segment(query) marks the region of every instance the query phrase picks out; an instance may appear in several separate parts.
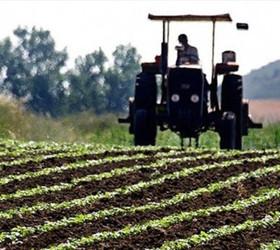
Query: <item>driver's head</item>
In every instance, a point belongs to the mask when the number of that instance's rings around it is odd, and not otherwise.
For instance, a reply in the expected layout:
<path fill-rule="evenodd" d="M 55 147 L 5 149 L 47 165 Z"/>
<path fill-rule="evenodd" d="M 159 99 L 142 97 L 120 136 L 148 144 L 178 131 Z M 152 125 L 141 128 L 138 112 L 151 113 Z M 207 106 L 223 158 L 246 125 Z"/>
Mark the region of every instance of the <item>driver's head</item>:
<path fill-rule="evenodd" d="M 188 43 L 188 39 L 186 34 L 180 34 L 178 37 L 178 41 L 182 44 L 184 44 Z"/>

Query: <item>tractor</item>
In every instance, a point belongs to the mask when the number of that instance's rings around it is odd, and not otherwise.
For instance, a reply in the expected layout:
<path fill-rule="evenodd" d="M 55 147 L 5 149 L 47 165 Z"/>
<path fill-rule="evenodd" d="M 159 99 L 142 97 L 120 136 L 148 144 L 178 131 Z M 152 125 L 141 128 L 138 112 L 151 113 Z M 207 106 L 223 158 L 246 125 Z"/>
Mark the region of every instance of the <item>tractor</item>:
<path fill-rule="evenodd" d="M 184 146 L 184 138 L 189 138 L 190 142 L 195 138 L 195 145 L 198 146 L 200 134 L 208 130 L 216 131 L 220 137 L 220 149 L 242 149 L 242 137 L 248 134 L 248 128 L 261 128 L 262 124 L 254 123 L 250 117 L 248 112 L 249 108 L 247 102 L 243 100 L 242 81 L 242 76 L 236 73 L 240 67 L 236 62 L 236 55 L 234 51 L 230 50 L 222 52 L 222 62 L 214 64 L 215 42 L 215 36 L 216 24 L 219 22 L 232 22 L 232 17 L 228 14 L 216 15 L 153 15 L 149 14 L 148 18 L 153 21 L 162 21 L 162 32 L 161 55 L 155 58 L 155 62 L 143 63 L 141 65 L 142 71 L 136 76 L 135 91 L 134 97 L 129 99 L 129 114 L 127 118 L 120 118 L 119 123 L 129 123 L 129 132 L 134 135 L 134 144 L 143 146 L 148 145 L 155 145 L 158 127 L 163 131 L 169 129 L 179 135 L 181 139 L 181 146 Z M 171 22 L 212 22 L 212 68 L 211 81 L 209 84 L 200 65 L 187 63 L 188 64 L 168 66 L 169 27 Z M 237 29 L 248 29 L 248 24 L 244 23 L 236 23 Z M 218 84 L 218 75 L 222 79 L 221 84 Z"/>

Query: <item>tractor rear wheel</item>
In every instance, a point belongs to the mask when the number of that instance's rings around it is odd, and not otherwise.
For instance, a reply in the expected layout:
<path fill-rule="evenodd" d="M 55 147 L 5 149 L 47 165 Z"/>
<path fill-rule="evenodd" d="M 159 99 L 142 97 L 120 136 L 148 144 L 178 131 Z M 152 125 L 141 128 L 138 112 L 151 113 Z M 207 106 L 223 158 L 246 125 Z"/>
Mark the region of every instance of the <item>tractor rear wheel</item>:
<path fill-rule="evenodd" d="M 148 112 L 148 110 L 143 109 L 139 109 L 135 111 L 134 118 L 134 142 L 135 146 L 155 145 L 156 141 L 156 137 L 157 129 L 156 125 L 155 116 L 152 112 Z"/>
<path fill-rule="evenodd" d="M 234 113 L 232 112 L 225 112 L 223 115 L 221 122 L 220 133 L 220 148 L 223 149 L 235 149 L 236 147 L 236 117 Z"/>
<path fill-rule="evenodd" d="M 222 84 L 222 111 L 225 112 L 233 112 L 235 115 L 235 124 L 236 122 L 235 131 L 235 149 L 242 149 L 242 145 L 243 123 L 243 105 L 242 101 L 243 97 L 242 85 L 242 77 L 238 75 L 230 74 L 229 75 L 225 75 L 224 80 Z"/>

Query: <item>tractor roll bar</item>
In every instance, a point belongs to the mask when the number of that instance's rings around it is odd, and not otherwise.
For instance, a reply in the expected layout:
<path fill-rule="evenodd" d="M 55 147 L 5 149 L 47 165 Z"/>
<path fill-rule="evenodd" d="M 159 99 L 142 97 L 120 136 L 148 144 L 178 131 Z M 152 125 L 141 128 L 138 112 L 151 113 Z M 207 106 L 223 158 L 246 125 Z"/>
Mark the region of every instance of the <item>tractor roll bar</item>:
<path fill-rule="evenodd" d="M 163 77 L 166 73 L 168 67 L 167 62 L 168 54 L 169 32 L 169 23 L 173 21 L 178 21 L 182 22 L 183 21 L 206 22 L 212 22 L 213 25 L 212 30 L 212 61 L 211 59 L 212 66 L 211 79 L 211 83 L 214 83 L 215 79 L 214 68 L 214 62 L 215 40 L 215 34 L 216 22 L 232 22 L 232 20 L 231 16 L 227 13 L 228 14 L 210 15 L 189 15 L 191 14 L 183 15 L 154 15 L 150 14 L 148 15 L 148 19 L 155 21 L 162 21 L 163 23 L 163 38 L 161 52 L 162 63 L 161 64 L 161 70 Z M 166 23 L 167 25 L 167 31 L 168 35 L 166 39 Z"/>
<path fill-rule="evenodd" d="M 161 21 L 202 21 L 221 22 L 231 22 L 232 20 L 229 14 L 213 15 L 155 15 L 149 14 L 148 17 L 150 20 Z"/>

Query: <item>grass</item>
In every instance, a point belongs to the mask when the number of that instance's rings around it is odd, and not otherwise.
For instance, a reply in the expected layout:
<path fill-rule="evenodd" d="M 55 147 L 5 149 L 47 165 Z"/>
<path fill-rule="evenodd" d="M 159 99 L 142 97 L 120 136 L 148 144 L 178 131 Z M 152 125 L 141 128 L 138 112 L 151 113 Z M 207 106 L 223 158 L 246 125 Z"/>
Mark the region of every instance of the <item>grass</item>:
<path fill-rule="evenodd" d="M 78 135 L 74 132 L 72 127 L 68 126 L 64 126 L 62 122 L 50 118 L 37 115 L 31 113 L 25 110 L 20 102 L 9 98 L 5 96 L 0 96 L 0 137 L 6 139 L 13 139 L 29 141 L 31 140 L 38 141 L 49 141 L 70 142 L 74 141 L 78 139 Z"/>
<path fill-rule="evenodd" d="M 20 102 L 16 101 L 4 96 L 0 96 L 0 137 L 6 139 L 14 139 L 26 141 L 45 141 L 68 142 L 87 142 L 99 144 L 114 145 L 124 145 L 126 146 L 133 145 L 133 136 L 128 133 L 128 125 L 118 124 L 116 115 L 109 114 L 97 116 L 90 112 L 86 112 L 57 119 L 50 118 L 33 114 L 23 109 Z M 256 129 L 250 130 L 249 135 L 244 138 L 244 149 L 251 149 L 280 148 L 280 124 L 270 124 L 261 129 Z M 166 146 L 177 146 L 181 144 L 178 135 L 169 131 L 159 132 L 157 138 L 157 145 Z M 219 148 L 219 137 L 217 133 L 209 131 L 200 136 L 200 146 L 206 148 Z M 188 141 L 184 142 L 187 146 Z"/>
<path fill-rule="evenodd" d="M 254 149 L 279 148 L 280 148 L 280 125 L 279 123 L 277 124 L 271 124 L 267 125 L 262 129 L 253 129 L 249 131 L 249 135 L 244 138 L 244 146 L 247 148 Z"/>

